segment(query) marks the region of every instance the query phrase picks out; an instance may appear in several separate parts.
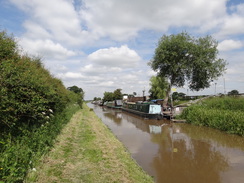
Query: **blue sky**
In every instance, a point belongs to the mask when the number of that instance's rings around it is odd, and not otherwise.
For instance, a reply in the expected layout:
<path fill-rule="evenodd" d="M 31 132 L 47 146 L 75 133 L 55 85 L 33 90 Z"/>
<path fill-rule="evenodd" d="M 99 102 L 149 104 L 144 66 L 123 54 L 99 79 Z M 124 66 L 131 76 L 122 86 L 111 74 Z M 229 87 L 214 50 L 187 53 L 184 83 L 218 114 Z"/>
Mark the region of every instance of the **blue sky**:
<path fill-rule="evenodd" d="M 185 31 L 195 37 L 210 35 L 219 42 L 219 57 L 225 59 L 228 63 L 226 73 L 212 84 L 210 88 L 199 92 L 191 92 L 186 87 L 176 89 L 189 95 L 212 94 L 219 93 L 228 92 L 236 88 L 239 92 L 244 92 L 244 9 L 244 2 L 240 0 L 213 0 L 209 1 L 203 0 L 133 0 L 53 0 L 0 0 L 0 30 L 6 30 L 10 34 L 14 34 L 23 51 L 35 56 L 41 56 L 45 67 L 56 77 L 62 80 L 66 87 L 76 85 L 84 90 L 86 99 L 92 99 L 96 97 L 102 97 L 105 91 L 113 91 L 120 87 L 123 93 L 135 93 L 142 94 L 142 90 L 149 91 L 149 78 L 155 74 L 147 64 L 153 56 L 159 38 L 164 35 L 176 34 Z"/>

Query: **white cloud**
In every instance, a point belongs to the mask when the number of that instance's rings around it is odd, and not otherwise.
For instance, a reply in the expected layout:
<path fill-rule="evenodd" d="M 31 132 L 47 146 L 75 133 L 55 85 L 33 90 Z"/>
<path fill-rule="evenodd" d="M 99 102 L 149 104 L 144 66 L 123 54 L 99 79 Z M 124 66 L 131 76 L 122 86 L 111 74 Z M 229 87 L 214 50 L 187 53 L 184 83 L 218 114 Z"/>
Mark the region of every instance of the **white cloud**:
<path fill-rule="evenodd" d="M 91 76 L 98 75 L 98 76 L 101 75 L 107 74 L 109 70 L 109 73 L 117 73 L 122 71 L 122 69 L 117 67 L 110 67 L 98 65 L 94 65 L 90 64 L 88 65 L 86 65 L 80 69 L 81 72 L 86 74 L 87 75 Z"/>
<path fill-rule="evenodd" d="M 244 32 L 244 17 L 240 17 L 239 15 L 233 15 L 229 17 L 227 17 L 224 21 L 223 25 L 219 33 L 216 34 L 216 36 L 221 37 L 227 36 L 235 34 L 243 34 Z"/>
<path fill-rule="evenodd" d="M 226 0 L 214 0 L 210 1 L 200 0 L 196 1 L 188 0 L 183 1 L 181 0 L 158 0 L 150 1 L 146 0 L 138 1 L 125 0 L 121 1 L 105 0 L 86 0 L 85 3 L 86 7 L 81 10 L 81 16 L 86 21 L 89 28 L 101 36 L 109 36 L 113 39 L 118 40 L 125 40 L 134 36 L 137 35 L 138 31 L 142 29 L 152 29 L 160 31 L 167 31 L 170 27 L 175 26 L 175 27 L 186 26 L 194 27 L 203 25 L 217 18 L 220 18 L 225 15 L 225 6 Z"/>
<path fill-rule="evenodd" d="M 112 47 L 98 50 L 89 55 L 88 58 L 91 62 L 97 64 L 97 65 L 101 65 L 109 67 L 113 67 L 130 68 L 135 67 L 141 59 L 139 55 L 133 50 L 129 49 L 127 45 L 124 45 L 120 47 Z"/>
<path fill-rule="evenodd" d="M 218 49 L 220 51 L 228 51 L 241 48 L 242 46 L 243 48 L 243 44 L 242 42 L 238 40 L 239 41 L 231 40 L 226 40 L 222 41 L 220 44 L 219 42 Z"/>
<path fill-rule="evenodd" d="M 105 87 L 114 86 L 114 82 L 112 81 L 106 81 L 99 83 L 98 86 L 102 86 Z"/>
<path fill-rule="evenodd" d="M 30 53 L 36 55 L 44 56 L 45 58 L 64 59 L 68 57 L 71 57 L 76 55 L 77 54 L 73 51 L 69 50 L 65 48 L 60 44 L 59 43 L 55 43 L 51 40 L 43 40 L 39 39 L 35 40 L 26 38 L 22 38 L 20 42 L 21 46 Z"/>
<path fill-rule="evenodd" d="M 71 79 L 76 79 L 74 80 L 80 79 L 84 79 L 85 78 L 81 73 L 69 72 L 65 72 L 67 73 L 62 73 L 57 75 L 57 77 L 64 80 Z"/>
<path fill-rule="evenodd" d="M 242 34 L 244 33 L 244 4 L 238 4 L 240 5 L 233 6 L 230 8 L 232 12 L 232 14 L 230 15 L 225 15 L 222 20 L 221 24 L 220 25 L 219 24 L 220 28 L 219 32 L 215 34 L 215 36 L 220 38 L 227 37 L 231 35 L 235 35 Z"/>
<path fill-rule="evenodd" d="M 25 36 L 29 36 L 27 37 L 35 40 L 38 34 L 38 39 L 51 39 L 52 37 L 50 33 L 41 25 L 35 22 L 27 20 L 27 21 L 24 22 L 23 26 L 26 28 L 27 32 L 26 31 Z"/>
<path fill-rule="evenodd" d="M 11 0 L 12 4 L 13 3 L 29 15 L 29 19 L 24 22 L 24 26 L 27 30 L 25 36 L 26 37 L 34 38 L 32 37 L 34 36 L 39 38 L 42 37 L 45 39 L 49 39 L 51 36 L 53 40 L 58 42 L 62 42 L 68 45 L 76 45 L 85 44 L 89 41 L 93 40 L 93 35 L 82 29 L 82 23 L 80 18 L 78 12 L 76 12 L 71 0 L 54 0 L 50 1 L 46 0 L 31 0 L 33 1 L 25 0 Z"/>

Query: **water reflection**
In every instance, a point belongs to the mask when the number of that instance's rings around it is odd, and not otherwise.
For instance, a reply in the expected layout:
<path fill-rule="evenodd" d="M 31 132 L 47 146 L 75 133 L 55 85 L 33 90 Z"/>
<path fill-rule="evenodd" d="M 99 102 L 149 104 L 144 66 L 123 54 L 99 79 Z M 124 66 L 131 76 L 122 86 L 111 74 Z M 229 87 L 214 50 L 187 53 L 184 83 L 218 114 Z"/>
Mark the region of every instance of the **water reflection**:
<path fill-rule="evenodd" d="M 170 124 L 169 121 L 159 120 L 147 120 L 131 114 L 123 112 L 119 110 L 114 110 L 98 107 L 94 107 L 95 112 L 102 120 L 124 144 L 128 149 L 134 158 L 143 169 L 151 175 L 155 177 L 155 182 L 206 182 L 210 183 L 223 182 L 244 182 L 244 176 L 242 172 L 244 172 L 244 139 L 238 136 L 230 135 L 212 129 L 185 124 Z"/>
<path fill-rule="evenodd" d="M 155 169 L 157 175 L 156 179 L 160 182 L 199 182 L 221 182 L 220 179 L 219 172 L 225 170 L 228 166 L 227 159 L 219 152 L 212 148 L 212 144 L 205 141 L 197 141 L 192 139 L 187 135 L 182 132 L 180 126 L 173 125 L 169 128 L 164 128 L 162 135 L 155 138 L 158 138 L 157 142 L 161 142 L 160 143 L 158 154 L 153 160 L 153 166 Z"/>

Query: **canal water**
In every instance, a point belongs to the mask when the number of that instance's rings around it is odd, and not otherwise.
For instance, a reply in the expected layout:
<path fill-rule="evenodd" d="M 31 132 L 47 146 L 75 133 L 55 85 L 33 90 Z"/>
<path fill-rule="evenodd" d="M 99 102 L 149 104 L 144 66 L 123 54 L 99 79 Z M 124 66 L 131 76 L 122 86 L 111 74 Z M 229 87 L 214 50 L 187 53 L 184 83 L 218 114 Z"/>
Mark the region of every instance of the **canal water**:
<path fill-rule="evenodd" d="M 94 111 L 99 118 L 108 126 L 117 137 L 126 147 L 138 164 L 150 175 L 154 177 L 155 182 L 160 183 L 177 183 L 181 182 L 190 183 L 240 183 L 244 182 L 244 137 L 240 137 L 235 135 L 231 135 L 209 128 L 196 126 L 188 124 L 182 124 L 176 123 L 172 124 L 167 120 L 148 120 L 129 113 L 98 106 L 92 104 L 88 104 L 89 107 L 94 109 Z"/>

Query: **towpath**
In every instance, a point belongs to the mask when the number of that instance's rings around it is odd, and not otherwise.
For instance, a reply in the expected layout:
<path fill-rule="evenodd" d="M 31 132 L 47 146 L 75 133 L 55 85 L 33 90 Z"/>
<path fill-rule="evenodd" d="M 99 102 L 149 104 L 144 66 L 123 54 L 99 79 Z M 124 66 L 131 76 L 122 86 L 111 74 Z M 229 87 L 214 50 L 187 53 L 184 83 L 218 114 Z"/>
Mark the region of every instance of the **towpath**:
<path fill-rule="evenodd" d="M 30 172 L 26 181 L 24 182 L 39 182 L 43 183 L 56 182 L 80 182 L 93 183 L 93 182 L 100 183 L 113 182 L 136 183 L 134 182 L 143 183 L 143 182 L 148 183 L 153 182 L 153 178 L 149 176 L 137 165 L 123 145 L 101 121 L 95 114 L 95 113 L 84 104 L 84 108 L 76 113 L 62 131 L 62 133 L 58 136 L 56 144 L 49 154 L 45 156 L 38 166 L 34 169 L 37 170 Z"/>

